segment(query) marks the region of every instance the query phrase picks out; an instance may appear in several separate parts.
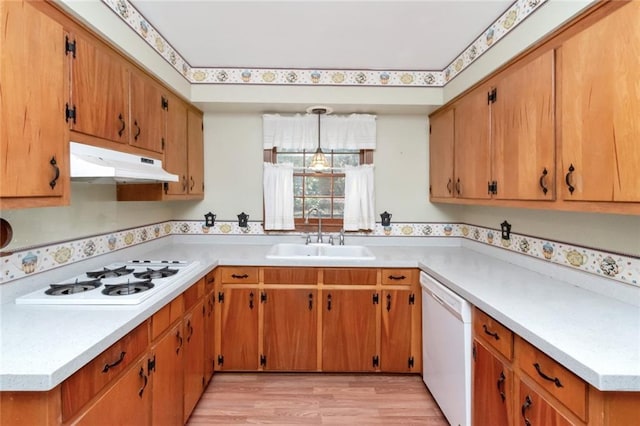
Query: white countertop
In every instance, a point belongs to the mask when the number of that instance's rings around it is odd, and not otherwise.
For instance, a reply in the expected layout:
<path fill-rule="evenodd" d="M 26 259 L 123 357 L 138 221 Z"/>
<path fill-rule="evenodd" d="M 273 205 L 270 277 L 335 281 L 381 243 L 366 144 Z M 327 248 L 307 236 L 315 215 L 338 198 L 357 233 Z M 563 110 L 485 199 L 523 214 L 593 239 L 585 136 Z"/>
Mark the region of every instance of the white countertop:
<path fill-rule="evenodd" d="M 218 265 L 358 266 L 365 267 L 419 267 L 495 318 L 598 389 L 640 391 L 640 288 L 622 288 L 625 297 L 634 299 L 633 303 L 626 303 L 574 285 L 582 281 L 604 293 L 620 284 L 538 260 L 492 248 L 485 249 L 477 245 L 452 246 L 452 239 L 428 239 L 427 246 L 414 240 L 401 246 L 368 245 L 377 258 L 372 261 L 343 261 L 322 265 L 314 261 L 288 261 L 265 259 L 269 246 L 250 239 L 218 239 L 195 237 L 171 237 L 138 249 L 138 258 L 177 258 L 200 261 L 200 266 L 180 281 L 139 305 L 131 306 L 59 306 L 16 305 L 10 302 L 0 305 L 0 390 L 51 390 L 162 307 L 198 279 Z M 53 273 L 44 273 L 29 279 L 24 285 L 24 293 L 43 286 Z M 81 267 L 76 265 L 67 267 L 70 271 Z M 534 272 L 537 267 L 544 273 Z M 54 274 L 69 273 L 62 270 Z M 124 258 L 124 253 L 114 254 Z"/>

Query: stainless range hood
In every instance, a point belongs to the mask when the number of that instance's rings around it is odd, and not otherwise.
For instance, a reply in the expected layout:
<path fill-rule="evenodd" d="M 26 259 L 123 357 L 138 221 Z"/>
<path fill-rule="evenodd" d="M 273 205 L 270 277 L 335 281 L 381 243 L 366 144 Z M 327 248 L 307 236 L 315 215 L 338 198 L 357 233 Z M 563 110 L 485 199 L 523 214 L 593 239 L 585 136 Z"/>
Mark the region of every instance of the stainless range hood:
<path fill-rule="evenodd" d="M 74 142 L 70 142 L 70 173 L 72 181 L 76 181 L 96 183 L 141 183 L 174 182 L 180 181 L 178 176 L 167 172 L 162 168 L 162 161 L 155 159 L 87 145 Z"/>

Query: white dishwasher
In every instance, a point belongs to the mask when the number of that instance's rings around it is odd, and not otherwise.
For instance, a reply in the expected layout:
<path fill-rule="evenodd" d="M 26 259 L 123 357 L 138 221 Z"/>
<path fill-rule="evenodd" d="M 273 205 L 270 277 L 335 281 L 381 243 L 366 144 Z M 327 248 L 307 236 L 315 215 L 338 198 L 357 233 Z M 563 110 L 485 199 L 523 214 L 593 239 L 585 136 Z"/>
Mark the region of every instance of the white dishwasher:
<path fill-rule="evenodd" d="M 422 291 L 422 312 L 423 380 L 449 422 L 453 426 L 471 426 L 471 349 L 472 345 L 471 328 L 471 307 L 468 302 L 422 271 L 420 277 Z"/>

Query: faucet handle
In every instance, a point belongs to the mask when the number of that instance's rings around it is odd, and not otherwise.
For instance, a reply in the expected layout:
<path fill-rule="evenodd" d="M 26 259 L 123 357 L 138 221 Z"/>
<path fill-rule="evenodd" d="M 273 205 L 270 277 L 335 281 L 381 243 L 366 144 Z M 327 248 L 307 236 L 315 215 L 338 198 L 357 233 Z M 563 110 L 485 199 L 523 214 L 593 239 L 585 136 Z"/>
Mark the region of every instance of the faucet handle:
<path fill-rule="evenodd" d="M 329 235 L 329 243 L 330 245 L 334 245 L 334 237 L 333 235 Z"/>
<path fill-rule="evenodd" d="M 305 243 L 306 245 L 310 244 L 311 240 L 311 237 L 309 233 L 306 234 Z"/>
<path fill-rule="evenodd" d="M 340 230 L 339 239 L 339 243 L 340 245 L 344 245 L 345 244 L 345 240 L 344 229 L 342 229 Z"/>

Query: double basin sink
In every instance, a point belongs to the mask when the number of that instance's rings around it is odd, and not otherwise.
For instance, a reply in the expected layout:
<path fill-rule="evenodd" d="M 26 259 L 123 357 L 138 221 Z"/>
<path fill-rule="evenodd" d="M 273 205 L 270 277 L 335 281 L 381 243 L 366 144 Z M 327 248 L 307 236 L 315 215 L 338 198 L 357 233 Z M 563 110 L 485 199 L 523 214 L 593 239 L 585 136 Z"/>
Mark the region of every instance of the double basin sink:
<path fill-rule="evenodd" d="M 374 260 L 375 256 L 367 247 L 358 245 L 342 245 L 320 244 L 303 244 L 282 243 L 273 245 L 265 257 L 271 259 L 318 260 Z"/>

